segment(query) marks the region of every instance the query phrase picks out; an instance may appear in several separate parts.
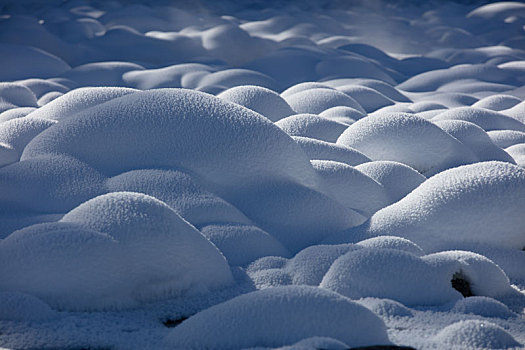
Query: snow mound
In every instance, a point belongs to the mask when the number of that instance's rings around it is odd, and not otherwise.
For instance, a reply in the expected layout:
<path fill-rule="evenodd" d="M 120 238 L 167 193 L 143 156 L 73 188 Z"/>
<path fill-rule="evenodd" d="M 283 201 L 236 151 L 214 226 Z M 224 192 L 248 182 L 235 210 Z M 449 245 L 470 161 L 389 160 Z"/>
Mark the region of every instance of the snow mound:
<path fill-rule="evenodd" d="M 32 213 L 65 213 L 81 203 L 105 192 L 104 187 L 105 177 L 87 164 L 66 155 L 50 155 L 13 163 L 0 169 L 0 205 L 1 211 L 8 213 L 18 210 L 28 211 Z"/>
<path fill-rule="evenodd" d="M 320 116 L 309 114 L 296 114 L 280 120 L 275 124 L 278 126 L 284 131 L 291 136 L 295 136 L 306 137 L 323 141 L 335 143 L 342 132 L 346 129 L 348 125 Z"/>
<path fill-rule="evenodd" d="M 375 180 L 383 186 L 389 197 L 389 204 L 396 202 L 405 196 L 424 182 L 426 178 L 414 169 L 402 163 L 390 161 L 375 161 L 357 165 L 356 169 L 360 171 Z"/>
<path fill-rule="evenodd" d="M 466 241 L 487 243 L 498 246 L 520 249 L 525 246 L 525 238 L 522 233 L 524 222 L 520 212 L 524 206 L 525 170 L 515 165 L 501 162 L 483 162 L 447 170 L 430 178 L 412 192 L 398 202 L 375 213 L 364 227 L 370 233 L 375 235 L 392 234 L 407 238 L 419 245 L 425 250 L 431 250 L 444 243 Z"/>
<path fill-rule="evenodd" d="M 233 281 L 227 262 L 217 249 L 198 231 L 179 216 L 164 203 L 150 196 L 128 192 L 116 192 L 97 197 L 82 204 L 65 215 L 59 222 L 33 225 L 13 233 L 0 243 L 0 255 L 2 260 L 0 290 L 24 292 L 39 297 L 55 308 L 73 310 L 112 309 L 133 306 L 138 302 L 202 292 L 227 286 Z"/>
<path fill-rule="evenodd" d="M 129 94 L 91 108 L 57 124 L 40 134 L 28 144 L 22 156 L 22 160 L 49 154 L 68 154 L 84 161 L 105 174 L 114 175 L 131 170 L 149 168 L 182 168 L 196 174 L 223 192 L 228 192 L 228 188 L 243 188 L 268 178 L 286 178 L 310 185 L 315 185 L 315 175 L 305 155 L 296 143 L 270 121 L 247 109 L 203 93 L 180 89 L 160 89 Z"/>
<path fill-rule="evenodd" d="M 13 119 L 25 117 L 26 116 L 30 113 L 36 110 L 36 108 L 34 107 L 14 107 L 0 113 L 0 123 L 2 123 Z"/>
<path fill-rule="evenodd" d="M 213 225 L 205 226 L 200 229 L 203 235 L 211 241 L 221 251 L 228 261 L 230 265 L 235 266 L 237 265 L 242 266 L 249 264 L 259 258 L 266 256 L 282 256 L 286 257 L 290 255 L 288 251 L 282 244 L 269 234 L 254 226 L 246 225 L 220 224 L 222 225 Z"/>
<path fill-rule="evenodd" d="M 377 315 L 384 318 L 401 317 L 409 317 L 414 315 L 411 310 L 402 304 L 394 300 L 369 297 L 357 300 L 358 303 L 366 307 L 372 311 Z"/>
<path fill-rule="evenodd" d="M 521 143 L 525 143 L 525 132 L 518 131 L 512 130 L 495 130 L 487 132 L 487 133 L 491 139 L 498 147 L 505 148 L 509 147 L 513 145 Z"/>
<path fill-rule="evenodd" d="M 484 98 L 473 104 L 472 107 L 477 108 L 483 108 L 495 111 L 500 111 L 504 110 L 509 109 L 522 102 L 522 100 L 512 95 L 496 94 L 497 95 L 492 95 Z"/>
<path fill-rule="evenodd" d="M 344 106 L 352 108 L 364 113 L 366 113 L 362 106 L 356 101 L 342 92 L 329 88 L 314 88 L 293 93 L 285 96 L 281 95 L 296 113 L 314 114 L 318 114 L 330 108 L 338 106 Z"/>
<path fill-rule="evenodd" d="M 127 88 L 113 87 L 93 87 L 91 88 L 81 88 L 75 89 L 54 100 L 31 113 L 31 116 L 50 120 L 61 121 L 73 117 L 78 113 L 82 111 L 116 98 L 124 96 L 132 93 L 137 90 Z"/>
<path fill-rule="evenodd" d="M 311 160 L 329 160 L 347 164 L 353 166 L 372 161 L 367 156 L 355 149 L 332 143 L 305 137 L 293 136 L 292 138 L 299 144 Z"/>
<path fill-rule="evenodd" d="M 0 124 L 0 144 L 12 150 L 11 155 L 6 159 L 3 151 L 0 154 L 0 167 L 14 162 L 18 161 L 26 145 L 37 135 L 54 124 L 54 121 L 45 119 L 30 117 L 26 117 L 22 118 L 18 118 L 10 120 Z"/>
<path fill-rule="evenodd" d="M 439 114 L 432 119 L 433 121 L 452 120 L 460 120 L 470 122 L 476 124 L 486 131 L 497 130 L 513 130 L 525 132 L 525 125 L 517 120 L 516 120 L 501 113 L 485 109 L 468 107 L 459 107 Z"/>
<path fill-rule="evenodd" d="M 36 97 L 32 91 L 28 88 L 20 84 L 14 83 L 0 83 L 0 112 L 16 107 L 37 107 L 37 102 Z"/>
<path fill-rule="evenodd" d="M 392 236 L 378 236 L 361 241 L 355 244 L 366 248 L 381 249 L 388 249 L 401 250 L 412 254 L 416 256 L 420 256 L 424 255 L 424 251 L 420 247 L 414 243 L 406 239 L 400 237 Z"/>
<path fill-rule="evenodd" d="M 361 112 L 353 108 L 348 107 L 344 106 L 337 106 L 328 109 L 320 113 L 319 116 L 328 119 L 339 122 L 344 124 L 349 125 L 353 124 L 356 120 L 362 119 L 365 115 Z"/>
<path fill-rule="evenodd" d="M 239 104 L 256 112 L 275 122 L 291 115 L 295 113 L 282 97 L 272 90 L 257 86 L 236 86 L 238 87 L 230 88 L 216 96 L 223 99 L 223 100 Z"/>
<path fill-rule="evenodd" d="M 510 285 L 509 280 L 503 270 L 491 260 L 481 255 L 472 252 L 462 251 L 445 251 L 424 256 L 422 259 L 426 262 L 436 267 L 445 276 L 442 278 L 450 280 L 456 276 L 457 277 L 466 280 L 473 295 L 493 297 L 496 298 L 511 294 L 513 290 Z"/>
<path fill-rule="evenodd" d="M 460 120 L 438 120 L 433 123 L 460 141 L 474 153 L 480 161 L 488 161 L 493 160 L 514 163 L 514 160 L 504 151 L 499 147 L 495 145 L 485 131 L 475 124 Z"/>
<path fill-rule="evenodd" d="M 394 101 L 381 93 L 371 88 L 365 86 L 353 85 L 346 85 L 344 86 L 340 86 L 336 88 L 339 91 L 343 92 L 351 97 L 357 101 L 363 108 L 367 113 L 369 113 L 386 106 L 393 105 Z"/>
<path fill-rule="evenodd" d="M 320 287 L 328 289 L 353 299 L 368 297 L 386 298 L 395 300 L 407 305 L 429 305 L 442 304 L 460 298 L 460 294 L 452 288 L 450 282 L 436 277 L 435 269 L 423 260 L 405 251 L 390 249 L 371 249 L 365 248 L 351 251 L 338 258 L 332 265 L 321 282 Z"/>
<path fill-rule="evenodd" d="M 154 197 L 166 203 L 181 216 L 197 228 L 214 223 L 235 223 L 250 224 L 251 220 L 230 203 L 210 192 L 200 185 L 189 175 L 181 171 L 173 170 L 165 170 L 145 169 L 126 172 L 106 180 L 106 187 L 109 192 L 129 191 L 143 193 Z"/>
<path fill-rule="evenodd" d="M 20 45 L 15 45 L 2 43 L 0 46 L 0 66 L 5 67 L 9 67 L 9 69 L 3 69 L 0 75 L 0 81 L 11 81 L 29 78 L 47 78 L 56 76 L 70 69 L 70 66 L 61 59 L 48 52 L 30 46 Z"/>
<path fill-rule="evenodd" d="M 245 294 L 203 311 L 191 317 L 178 326 L 165 338 L 165 342 L 171 346 L 196 349 L 215 348 L 242 348 L 258 346 L 274 347 L 293 344 L 303 339 L 316 336 L 333 338 L 353 347 L 379 344 L 390 345 L 384 323 L 368 309 L 335 293 L 313 287 L 299 286 L 290 286 L 263 290 Z"/>
<path fill-rule="evenodd" d="M 496 300 L 489 297 L 481 296 L 475 296 L 463 299 L 462 299 L 457 302 L 452 309 L 453 312 L 468 314 L 473 314 L 485 317 L 490 317 L 501 318 L 505 319 L 514 316 L 514 315 L 509 309 L 506 305 Z"/>
<path fill-rule="evenodd" d="M 359 225 L 366 220 L 365 216 L 352 209 L 346 207 L 328 194 L 320 192 L 293 182 L 283 181 L 267 181 L 247 190 L 236 189 L 236 196 L 232 201 L 251 219 L 261 228 L 277 238 L 290 252 L 294 253 L 308 246 L 319 242 L 333 233 Z"/>
<path fill-rule="evenodd" d="M 26 294 L 13 292 L 0 292 L 0 320 L 17 321 L 41 321 L 56 318 L 58 315 L 50 306 L 34 296 Z"/>
<path fill-rule="evenodd" d="M 464 321 L 460 321 L 446 327 L 431 339 L 440 346 L 444 346 L 453 347 L 459 349 L 467 349 L 471 348 L 482 349 L 502 349 L 513 348 L 521 346 L 509 333 L 499 326 L 490 322 L 475 320 L 468 320 Z"/>
<path fill-rule="evenodd" d="M 335 199 L 346 207 L 353 209 L 368 217 L 381 208 L 389 204 L 389 200 L 385 190 L 380 184 L 357 169 L 346 164 L 332 161 L 322 160 L 312 160 L 311 162 L 314 168 L 321 178 L 325 187 L 334 199 Z"/>
<path fill-rule="evenodd" d="M 385 113 L 364 118 L 349 126 L 337 140 L 338 144 L 354 148 L 360 151 L 373 160 L 385 160 L 396 161 L 410 166 L 425 175 L 432 175 L 450 167 L 475 161 L 468 149 L 448 134 L 432 123 L 422 118 L 410 114 L 402 113 L 385 114 Z"/>
<path fill-rule="evenodd" d="M 515 160 L 516 164 L 522 167 L 525 167 L 525 143 L 520 143 L 514 145 L 507 148 L 506 147 L 506 152 Z"/>

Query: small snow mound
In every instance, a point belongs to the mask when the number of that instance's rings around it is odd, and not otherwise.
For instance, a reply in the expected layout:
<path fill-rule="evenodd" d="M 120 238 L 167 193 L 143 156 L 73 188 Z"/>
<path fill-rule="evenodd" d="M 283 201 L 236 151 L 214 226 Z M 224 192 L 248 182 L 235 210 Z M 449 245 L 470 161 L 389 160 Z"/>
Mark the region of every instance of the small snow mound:
<path fill-rule="evenodd" d="M 341 133 L 346 129 L 348 125 L 326 118 L 312 114 L 296 114 L 280 120 L 275 124 L 278 126 L 289 135 L 294 136 L 306 137 L 328 142 L 336 142 Z"/>
<path fill-rule="evenodd" d="M 166 203 L 187 221 L 198 228 L 213 223 L 235 223 L 250 224 L 251 220 L 230 203 L 210 192 L 196 182 L 191 176 L 181 171 L 173 170 L 144 169 L 126 172 L 106 180 L 106 188 L 111 192 L 129 191 L 143 193 L 154 197 Z"/>
<path fill-rule="evenodd" d="M 0 320 L 15 321 L 37 321 L 48 320 L 57 317 L 58 315 L 50 306 L 41 300 L 31 295 L 22 293 L 12 292 L 0 292 Z"/>
<path fill-rule="evenodd" d="M 407 113 L 385 113 L 366 117 L 349 126 L 337 140 L 338 144 L 354 148 L 360 151 L 373 160 L 387 160 L 400 162 L 409 166 L 424 174 L 434 174 L 450 167 L 475 161 L 469 150 L 455 139 L 432 123 L 422 118 Z"/>
<path fill-rule="evenodd" d="M 299 144 L 311 160 L 325 160 L 334 161 L 347 164 L 353 166 L 372 161 L 367 156 L 355 149 L 348 147 L 332 143 L 305 137 L 293 136 L 292 138 Z"/>
<path fill-rule="evenodd" d="M 503 114 L 499 112 L 493 111 L 487 109 L 468 107 L 459 107 L 439 114 L 432 119 L 432 121 L 453 120 L 461 120 L 473 123 L 479 126 L 486 131 L 497 130 L 513 130 L 525 132 L 525 125 L 519 121 Z"/>
<path fill-rule="evenodd" d="M 311 160 L 312 165 L 321 178 L 326 189 L 331 196 L 346 207 L 357 211 L 368 217 L 381 208 L 389 204 L 388 197 L 383 187 L 376 181 L 355 168 L 343 163 L 324 160 Z"/>
<path fill-rule="evenodd" d="M 510 146 L 504 150 L 515 160 L 516 164 L 520 166 L 525 168 L 525 143 L 521 143 Z"/>
<path fill-rule="evenodd" d="M 455 250 L 457 251 L 447 251 L 426 255 L 422 259 L 428 263 L 436 267 L 444 277 L 446 279 L 451 280 L 455 277 L 463 279 L 467 282 L 472 295 L 495 297 L 500 297 L 511 294 L 513 290 L 510 285 L 508 277 L 502 269 L 491 260 L 477 253 Z"/>
<path fill-rule="evenodd" d="M 480 161 L 488 161 L 493 160 L 514 163 L 514 160 L 504 151 L 499 147 L 495 145 L 485 131 L 480 127 L 473 123 L 460 120 L 433 120 L 434 123 L 449 134 L 457 139 L 472 151 Z"/>
<path fill-rule="evenodd" d="M 238 87 L 230 88 L 216 96 L 227 101 L 239 104 L 256 112 L 275 122 L 291 115 L 295 113 L 285 100 L 274 91 L 258 86 L 236 86 Z"/>
<path fill-rule="evenodd" d="M 492 298 L 483 296 L 473 296 L 471 297 L 462 299 L 456 302 L 454 306 L 451 311 L 460 313 L 469 314 L 473 314 L 485 317 L 489 317 L 502 318 L 504 319 L 512 317 L 514 314 L 510 311 L 508 307 L 502 303 Z"/>
<path fill-rule="evenodd" d="M 362 172 L 382 185 L 385 189 L 390 199 L 390 204 L 398 201 L 424 182 L 426 178 L 414 169 L 402 163 L 390 161 L 375 161 L 357 165 L 356 169 Z"/>
<path fill-rule="evenodd" d="M 412 254 L 416 256 L 420 256 L 424 255 L 424 251 L 420 247 L 414 243 L 406 239 L 400 237 L 392 236 L 380 236 L 367 239 L 356 243 L 356 245 L 368 248 L 388 249 L 392 249 L 404 251 Z"/>
<path fill-rule="evenodd" d="M 337 106 L 328 109 L 320 113 L 319 116 L 325 118 L 342 123 L 347 125 L 351 125 L 357 120 L 362 118 L 366 115 L 354 108 L 343 106 Z"/>
<path fill-rule="evenodd" d="M 419 245 L 425 250 L 431 250 L 446 242 L 480 242 L 515 249 L 522 249 L 525 245 L 525 239 L 522 229 L 525 225 L 525 218 L 521 213 L 525 205 L 525 169 L 509 163 L 499 162 L 483 162 L 447 170 L 430 178 L 412 192 L 398 202 L 375 213 L 367 224 L 367 231 L 375 235 L 394 234 L 407 238 Z"/>
<path fill-rule="evenodd" d="M 512 130 L 495 130 L 487 132 L 487 133 L 494 143 L 499 147 L 503 148 L 507 148 L 513 145 L 521 143 L 525 143 L 525 132 L 523 132 Z"/>
<path fill-rule="evenodd" d="M 284 98 L 296 113 L 318 114 L 330 108 L 338 106 L 346 106 L 358 110 L 359 112 L 366 113 L 362 106 L 358 102 L 342 92 L 329 88 L 315 88 L 311 89 L 305 90 L 284 96 Z"/>
<path fill-rule="evenodd" d="M 500 111 L 504 110 L 509 109 L 522 102 L 522 100 L 514 96 L 510 95 L 496 94 L 498 95 L 492 95 L 484 98 L 473 104 L 472 107 L 477 108 L 483 108 L 495 111 Z"/>
<path fill-rule="evenodd" d="M 269 234 L 254 226 L 246 225 L 220 224 L 222 225 L 211 225 L 203 227 L 200 230 L 204 236 L 208 238 L 223 254 L 231 266 L 244 266 L 257 259 L 266 256 L 282 256 L 286 257 L 290 255 L 288 251 L 282 244 Z"/>
<path fill-rule="evenodd" d="M 473 348 L 480 349 L 504 349 L 522 346 L 509 333 L 499 326 L 490 322 L 477 320 L 467 320 L 465 321 L 460 321 L 446 327 L 431 339 L 439 346 L 443 346 L 452 347 L 460 349 L 469 349 Z"/>
<path fill-rule="evenodd" d="M 358 303 L 366 307 L 372 311 L 379 316 L 388 318 L 397 317 L 409 317 L 414 315 L 411 310 L 402 304 L 394 300 L 369 297 L 357 300 Z"/>
<path fill-rule="evenodd" d="M 386 106 L 393 105 L 395 102 L 381 93 L 371 88 L 363 86 L 357 85 L 348 85 L 344 86 L 340 86 L 336 88 L 339 91 L 343 92 L 351 97 L 357 101 L 363 108 L 367 112 L 372 112 L 376 110 Z"/>
<path fill-rule="evenodd" d="M 315 336 L 333 338 L 353 347 L 382 344 L 390 344 L 384 323 L 368 309 L 335 293 L 313 287 L 299 286 L 289 286 L 266 289 L 242 295 L 221 304 L 216 305 L 191 317 L 170 332 L 164 341 L 171 346 L 197 349 L 214 348 L 242 348 L 258 346 L 274 347 L 293 344 L 301 340 Z"/>
<path fill-rule="evenodd" d="M 435 278 L 435 270 L 432 266 L 416 256 L 405 251 L 390 249 L 365 248 L 351 251 L 340 257 L 333 263 L 321 282 L 320 287 L 332 290 L 353 299 L 368 297 L 386 298 L 395 300 L 407 305 L 431 305 L 442 304 L 457 299 L 461 296 L 444 280 Z"/>

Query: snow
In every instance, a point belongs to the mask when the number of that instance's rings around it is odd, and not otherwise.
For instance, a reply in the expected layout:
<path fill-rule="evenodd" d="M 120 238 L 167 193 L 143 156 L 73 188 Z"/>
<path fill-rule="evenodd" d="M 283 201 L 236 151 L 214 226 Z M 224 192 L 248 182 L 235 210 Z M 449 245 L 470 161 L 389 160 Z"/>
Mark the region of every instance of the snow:
<path fill-rule="evenodd" d="M 522 167 L 502 162 L 482 162 L 446 170 L 430 178 L 408 195 L 398 202 L 375 213 L 365 225 L 365 230 L 374 235 L 385 234 L 395 234 L 411 240 L 426 250 L 432 250 L 446 242 L 464 241 L 488 243 L 495 246 L 522 249 L 525 245 L 525 241 L 522 232 L 523 222 L 520 213 L 524 205 L 525 173 Z"/>
<path fill-rule="evenodd" d="M 522 2 L 448 1 L 201 1 L 196 4 L 168 1 L 73 1 L 3 0 L 0 5 L 0 317 L 0 349 L 170 349 L 174 348 L 337 349 L 393 344 L 419 349 L 521 348 L 525 343 L 525 244 L 523 211 L 525 207 L 525 6 Z"/>
<path fill-rule="evenodd" d="M 366 308 L 346 298 L 335 293 L 305 286 L 291 286 L 287 287 L 272 288 L 243 295 L 205 310 L 185 321 L 167 336 L 165 341 L 174 347 L 202 349 L 214 347 L 227 348 L 244 348 L 258 346 L 276 347 L 286 345 L 291 345 L 303 339 L 316 336 L 333 338 L 353 347 L 382 344 L 387 346 L 389 342 L 384 324 L 379 318 Z M 244 334 L 240 338 L 235 335 Z"/>
<path fill-rule="evenodd" d="M 383 113 L 366 117 L 349 126 L 337 140 L 337 144 L 354 148 L 360 151 L 371 159 L 377 161 L 396 161 L 412 167 L 424 175 L 432 175 L 450 167 L 472 162 L 475 160 L 469 150 L 457 140 L 427 120 L 407 113 Z"/>
<path fill-rule="evenodd" d="M 67 310 L 91 310 L 130 307 L 139 302 L 150 301 L 170 295 L 180 295 L 205 292 L 210 289 L 224 288 L 233 282 L 232 275 L 224 257 L 201 233 L 185 221 L 163 202 L 147 195 L 129 192 L 112 192 L 92 199 L 71 210 L 59 222 L 34 225 L 15 232 L 0 242 L 2 261 L 1 273 L 3 277 L 0 287 L 2 291 L 24 292 L 39 297 L 55 308 Z"/>

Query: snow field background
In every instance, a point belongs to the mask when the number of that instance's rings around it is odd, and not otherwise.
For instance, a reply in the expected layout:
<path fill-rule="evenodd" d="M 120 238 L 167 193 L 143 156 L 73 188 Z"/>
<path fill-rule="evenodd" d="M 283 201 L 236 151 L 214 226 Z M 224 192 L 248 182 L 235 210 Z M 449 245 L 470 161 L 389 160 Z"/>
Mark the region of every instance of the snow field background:
<path fill-rule="evenodd" d="M 520 348 L 525 344 L 525 35 L 525 3 L 503 2 L 488 4 L 381 2 L 343 4 L 338 2 L 209 2 L 187 3 L 98 1 L 42 1 L 0 2 L 0 151 L 0 347 L 16 349 L 87 348 L 135 349 L 218 348 L 342 349 L 376 345 L 398 345 L 418 348 L 497 349 Z"/>

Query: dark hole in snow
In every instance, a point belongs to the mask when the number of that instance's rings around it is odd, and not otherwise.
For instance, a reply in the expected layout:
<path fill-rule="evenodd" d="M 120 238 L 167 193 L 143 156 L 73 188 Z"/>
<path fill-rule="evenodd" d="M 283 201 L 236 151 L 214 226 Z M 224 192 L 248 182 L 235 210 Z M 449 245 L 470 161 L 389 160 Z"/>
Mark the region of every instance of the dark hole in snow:
<path fill-rule="evenodd" d="M 454 274 L 451 281 L 452 287 L 458 291 L 465 297 L 469 297 L 474 296 L 472 292 L 470 287 L 470 283 L 468 281 L 462 273 L 459 272 Z"/>
<path fill-rule="evenodd" d="M 183 317 L 176 319 L 166 319 L 166 320 L 162 322 L 166 327 L 171 328 L 175 327 L 184 321 L 189 317 Z"/>
<path fill-rule="evenodd" d="M 417 350 L 414 348 L 406 346 L 386 345 L 377 345 L 375 346 L 371 346 L 359 347 L 351 348 L 348 350 Z"/>

